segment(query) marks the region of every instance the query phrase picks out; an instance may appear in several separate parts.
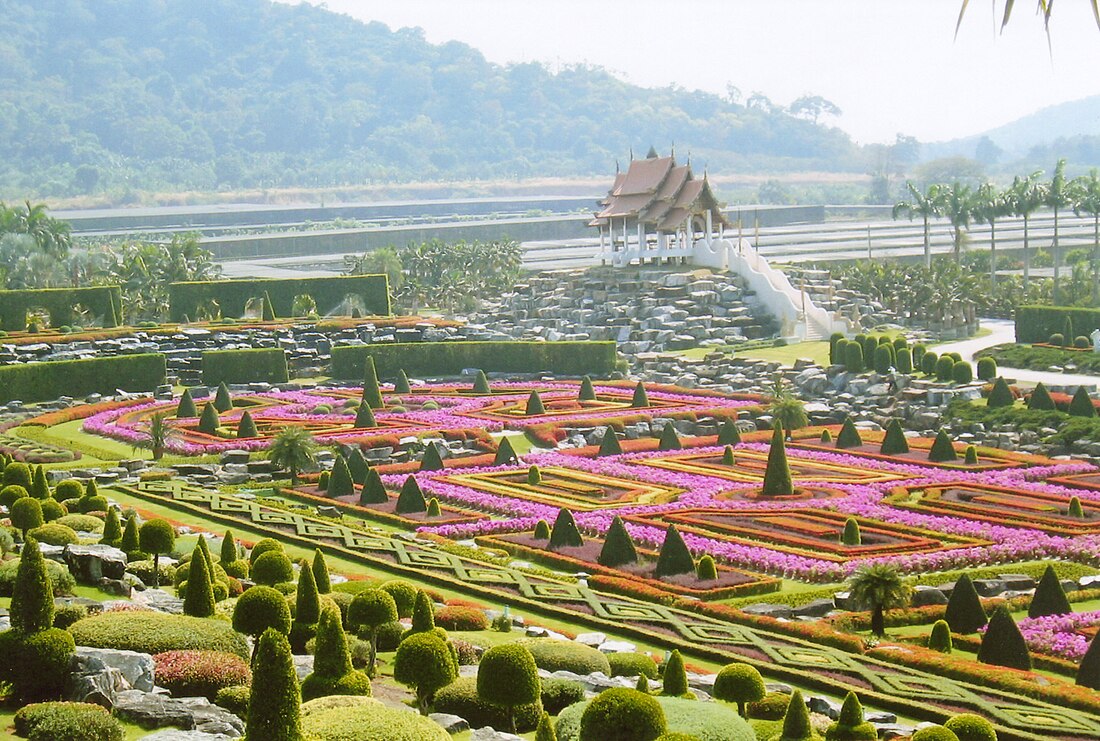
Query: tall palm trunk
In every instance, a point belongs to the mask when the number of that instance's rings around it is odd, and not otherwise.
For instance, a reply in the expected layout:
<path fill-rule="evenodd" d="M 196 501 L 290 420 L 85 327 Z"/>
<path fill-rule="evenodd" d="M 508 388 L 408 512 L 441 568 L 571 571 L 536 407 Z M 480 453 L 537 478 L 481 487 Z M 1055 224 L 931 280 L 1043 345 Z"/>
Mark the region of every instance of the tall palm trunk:
<path fill-rule="evenodd" d="M 881 605 L 875 605 L 872 612 L 871 625 L 871 631 L 873 635 L 881 638 L 885 636 L 885 626 L 884 611 Z"/>
<path fill-rule="evenodd" d="M 991 293 L 994 292 L 996 283 L 996 247 L 995 220 L 991 218 L 989 219 L 991 234 L 990 265 L 990 279 Z"/>
<path fill-rule="evenodd" d="M 1061 305 L 1060 282 L 1060 267 L 1061 257 L 1059 243 L 1059 237 L 1058 210 L 1056 206 L 1054 209 L 1054 232 L 1052 244 L 1053 280 L 1053 304 L 1056 306 Z"/>
<path fill-rule="evenodd" d="M 1023 283 L 1025 291 L 1029 287 L 1030 279 L 1030 260 L 1031 258 L 1029 248 L 1029 216 L 1025 213 L 1023 217 L 1024 231 L 1023 256 Z"/>
<path fill-rule="evenodd" d="M 925 269 L 931 269 L 930 228 L 929 219 L 928 214 L 923 214 L 923 239 L 924 259 Z"/>

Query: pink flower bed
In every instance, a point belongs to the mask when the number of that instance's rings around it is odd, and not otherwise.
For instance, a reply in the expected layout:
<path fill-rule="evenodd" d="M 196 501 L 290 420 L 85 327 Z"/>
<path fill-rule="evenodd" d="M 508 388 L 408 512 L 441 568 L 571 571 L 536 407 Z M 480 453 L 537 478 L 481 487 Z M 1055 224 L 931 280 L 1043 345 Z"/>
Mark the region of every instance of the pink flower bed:
<path fill-rule="evenodd" d="M 1100 611 L 1092 611 L 1023 619 L 1017 624 L 1030 650 L 1078 662 L 1085 654 L 1090 640 L 1078 630 L 1100 625 Z"/>

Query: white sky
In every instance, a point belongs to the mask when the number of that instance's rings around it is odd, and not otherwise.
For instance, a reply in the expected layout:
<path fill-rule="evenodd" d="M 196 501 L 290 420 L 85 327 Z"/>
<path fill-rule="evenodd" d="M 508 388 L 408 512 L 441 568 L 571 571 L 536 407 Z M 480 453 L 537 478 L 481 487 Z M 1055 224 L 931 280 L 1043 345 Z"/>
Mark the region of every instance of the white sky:
<path fill-rule="evenodd" d="M 961 0 L 560 0 L 324 0 L 306 0 L 364 20 L 378 20 L 392 27 L 421 26 L 432 43 L 455 40 L 471 44 L 493 62 L 542 61 L 553 65 L 584 62 L 603 66 L 630 81 L 647 87 L 671 84 L 723 93 L 730 82 L 746 95 L 758 90 L 782 105 L 808 92 L 824 96 L 844 110 L 836 123 L 861 142 L 892 141 L 898 131 L 932 141 L 978 133 L 1047 106 L 1100 93 L 1100 34 L 1087 1 L 1059 2 L 1051 22 L 1052 59 L 1033 1 L 1017 2 L 1010 25 L 998 36 L 990 2 L 971 1 L 957 41 L 952 38 Z"/>

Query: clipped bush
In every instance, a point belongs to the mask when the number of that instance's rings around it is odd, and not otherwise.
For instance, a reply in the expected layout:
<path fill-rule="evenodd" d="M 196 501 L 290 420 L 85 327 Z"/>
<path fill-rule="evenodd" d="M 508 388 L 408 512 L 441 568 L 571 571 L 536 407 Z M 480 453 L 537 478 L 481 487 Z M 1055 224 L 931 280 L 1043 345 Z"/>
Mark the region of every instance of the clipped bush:
<path fill-rule="evenodd" d="M 791 695 L 783 720 L 781 733 L 772 737 L 772 741 L 813 741 L 819 737 L 813 732 L 809 716 L 808 708 L 799 689 L 795 689 Z"/>
<path fill-rule="evenodd" d="M 393 675 L 395 680 L 413 688 L 421 715 L 427 715 L 435 693 L 455 680 L 457 676 L 457 663 L 445 641 L 434 632 L 415 633 L 403 640 L 398 646 L 393 662 Z"/>
<path fill-rule="evenodd" d="M 265 553 L 272 551 L 282 552 L 283 548 L 282 544 L 276 540 L 269 538 L 264 538 L 254 544 L 249 554 L 249 558 L 250 566 L 254 566 L 257 559 Z"/>
<path fill-rule="evenodd" d="M 541 705 L 544 712 L 549 714 L 556 715 L 569 706 L 584 700 L 586 695 L 585 685 L 580 682 L 567 679 L 548 678 L 540 680 L 540 695 Z"/>
<path fill-rule="evenodd" d="M 602 457 L 622 454 L 623 451 L 614 428 L 609 425 L 605 429 L 603 434 L 600 440 L 600 444 L 597 453 L 597 457 Z"/>
<path fill-rule="evenodd" d="M 408 582 L 400 580 L 392 580 L 383 583 L 378 588 L 388 593 L 393 598 L 399 618 L 411 618 L 414 609 L 418 591 L 416 587 Z"/>
<path fill-rule="evenodd" d="M 251 573 L 252 578 L 258 585 L 273 586 L 279 583 L 291 581 L 295 575 L 290 559 L 281 551 L 270 551 L 263 554 L 253 562 Z"/>
<path fill-rule="evenodd" d="M 54 520 L 54 524 L 65 526 L 77 532 L 96 533 L 104 533 L 104 538 L 108 535 L 105 531 L 105 521 L 93 515 L 79 514 L 66 514 Z M 121 533 L 116 512 L 114 522 L 117 529 L 118 527 L 116 538 L 121 538 Z M 113 510 L 106 515 L 110 520 L 111 512 L 115 511 Z"/>
<path fill-rule="evenodd" d="M 76 533 L 72 528 L 53 522 L 28 530 L 26 536 L 34 539 L 42 543 L 57 546 L 63 546 L 71 544 L 76 544 L 80 541 Z"/>
<path fill-rule="evenodd" d="M 666 529 L 665 536 L 659 554 L 654 573 L 656 577 L 674 576 L 695 572 L 695 566 L 693 558 L 677 528 L 671 523 Z"/>
<path fill-rule="evenodd" d="M 755 741 L 756 737 L 751 727 L 730 708 L 719 702 L 701 702 L 670 697 L 654 697 L 665 716 L 667 730 L 657 737 L 660 741 L 668 739 L 698 741 Z M 556 729 L 558 741 L 576 741 L 580 736 L 581 718 L 591 703 L 585 702 L 568 707 L 559 714 Z"/>
<path fill-rule="evenodd" d="M 1027 404 L 1028 409 L 1051 411 L 1055 410 L 1056 406 L 1054 401 L 1045 385 L 1041 382 L 1039 382 L 1028 399 Z"/>
<path fill-rule="evenodd" d="M 75 586 L 75 580 L 67 567 L 52 560 L 43 560 L 53 596 L 62 596 L 71 595 Z M 0 597 L 11 597 L 19 565 L 19 560 L 0 561 Z"/>
<path fill-rule="evenodd" d="M 352 599 L 347 612 L 347 622 L 350 627 L 368 639 L 368 653 L 365 663 L 368 676 L 373 676 L 380 628 L 397 623 L 398 611 L 395 601 L 389 592 L 379 589 L 369 589 L 358 593 Z"/>
<path fill-rule="evenodd" d="M 942 726 L 930 726 L 919 730 L 911 736 L 910 741 L 959 741 L 958 737 L 951 731 Z"/>
<path fill-rule="evenodd" d="M 945 610 L 944 618 L 953 633 L 967 634 L 975 633 L 988 622 L 986 613 L 971 579 L 968 574 L 963 574 L 956 582 Z"/>
<path fill-rule="evenodd" d="M 1066 339 L 1064 333 L 1052 333 L 1048 338 L 1048 344 L 1053 345 L 1059 347 L 1064 347 Z"/>
<path fill-rule="evenodd" d="M 1061 582 L 1054 570 L 1052 565 L 1048 564 L 1036 588 L 1028 609 L 1028 618 L 1034 618 L 1055 615 L 1067 614 L 1073 611 Z"/>
<path fill-rule="evenodd" d="M 250 684 L 252 675 L 247 661 L 236 654 L 204 650 L 184 650 L 159 653 L 153 656 L 157 684 L 171 691 L 174 696 L 181 697 L 202 696 L 214 701 L 223 688 Z"/>
<path fill-rule="evenodd" d="M 62 629 L 66 629 L 74 623 L 88 615 L 89 613 L 87 606 L 82 604 L 69 604 L 56 606 L 53 618 L 53 627 Z"/>
<path fill-rule="evenodd" d="M 637 552 L 631 537 L 626 529 L 621 517 L 616 515 L 608 529 L 597 561 L 601 565 L 612 568 L 625 564 L 635 563 L 637 559 Z"/>
<path fill-rule="evenodd" d="M 973 368 L 969 362 L 965 361 L 957 361 L 952 365 L 951 372 L 951 377 L 954 382 L 958 384 L 970 384 L 974 379 L 974 375 Z"/>
<path fill-rule="evenodd" d="M 935 352 L 927 351 L 922 355 L 921 364 L 921 370 L 925 376 L 931 376 L 935 375 L 938 367 L 939 357 Z"/>
<path fill-rule="evenodd" d="M 695 570 L 696 578 L 700 581 L 712 581 L 718 578 L 717 566 L 713 557 L 708 554 L 704 554 L 696 564 Z"/>
<path fill-rule="evenodd" d="M 933 625 L 928 639 L 927 646 L 929 649 L 943 653 L 950 653 L 953 649 L 953 643 L 949 624 L 944 620 L 937 620 Z"/>
<path fill-rule="evenodd" d="M 22 531 L 25 540 L 29 531 L 42 526 L 44 522 L 40 500 L 33 497 L 27 496 L 19 499 L 10 507 L 9 516 L 12 526 Z"/>
<path fill-rule="evenodd" d="M 652 697 L 632 689 L 614 688 L 603 692 L 590 702 L 581 715 L 579 741 L 653 741 L 666 730 L 666 720 L 662 706 Z"/>
<path fill-rule="evenodd" d="M 863 445 L 863 442 L 856 427 L 851 417 L 847 417 L 842 426 L 835 443 L 835 447 L 841 449 L 857 448 Z"/>
<path fill-rule="evenodd" d="M 908 453 L 910 449 L 903 429 L 899 420 L 895 418 L 888 424 L 883 441 L 880 447 L 880 453 L 884 455 L 898 455 Z"/>
<path fill-rule="evenodd" d="M 1018 627 L 1006 608 L 1002 605 L 996 609 L 991 617 L 977 655 L 978 662 L 1026 670 L 1032 669 L 1032 662 L 1027 645 Z"/>
<path fill-rule="evenodd" d="M 671 653 L 662 670 L 662 682 L 661 695 L 675 697 L 681 697 L 691 695 L 683 660 L 679 650 L 675 649 Z"/>
<path fill-rule="evenodd" d="M 610 676 L 644 676 L 649 679 L 658 679 L 658 667 L 655 661 L 647 654 L 636 652 L 617 652 L 606 655 L 611 671 Z"/>
<path fill-rule="evenodd" d="M 91 647 L 138 651 L 144 653 L 155 654 L 177 650 L 209 650 L 230 653 L 245 657 L 249 655 L 247 641 L 228 623 L 219 619 L 193 617 L 148 611 L 129 610 L 105 612 L 85 618 L 73 624 L 69 629 L 78 645 Z"/>
<path fill-rule="evenodd" d="M 429 719 L 404 710 L 387 707 L 377 700 L 367 697 L 347 697 L 334 696 L 315 699 L 301 706 L 302 724 L 306 737 L 314 741 L 450 741 L 450 735 L 440 726 Z"/>
<path fill-rule="evenodd" d="M 788 496 L 794 493 L 792 478 L 786 452 L 786 442 L 784 430 L 781 424 L 776 421 L 769 448 L 767 461 L 761 489 L 762 496 Z"/>
<path fill-rule="evenodd" d="M 789 694 L 778 692 L 768 692 L 762 700 L 749 703 L 747 707 L 748 717 L 757 720 L 781 720 L 785 714 L 790 698 Z"/>
<path fill-rule="evenodd" d="M 220 689 L 217 693 L 214 700 L 215 704 L 229 711 L 243 719 L 247 719 L 247 712 L 250 699 L 251 685 L 234 685 Z"/>
<path fill-rule="evenodd" d="M 24 706 L 17 711 L 13 719 L 16 733 L 30 741 L 123 741 L 125 734 L 122 725 L 107 709 L 95 704 L 78 702 L 43 702 Z"/>
<path fill-rule="evenodd" d="M 267 629 L 274 629 L 284 634 L 289 634 L 291 627 L 291 619 L 289 607 L 285 598 L 280 592 L 270 587 L 262 586 L 254 586 L 244 591 L 235 604 L 232 619 L 232 629 L 258 639 Z"/>
<path fill-rule="evenodd" d="M 862 345 L 858 342 L 850 342 L 844 346 L 844 364 L 848 372 L 853 373 L 862 373 L 864 370 L 864 351 Z"/>
<path fill-rule="evenodd" d="M 976 374 L 979 379 L 985 381 L 991 381 L 997 377 L 997 364 L 995 359 L 991 357 L 982 357 L 977 360 Z"/>
<path fill-rule="evenodd" d="M 952 380 L 952 374 L 954 365 L 956 361 L 948 354 L 944 354 L 939 357 L 936 362 L 935 371 L 936 379 L 941 382 L 947 382 Z"/>
<path fill-rule="evenodd" d="M 70 673 L 70 662 L 75 649 L 73 637 L 67 630 L 49 627 L 33 632 L 11 629 L 0 633 L 0 656 L 5 657 L 0 663 L 0 681 L 10 685 L 10 698 L 19 703 L 35 702 L 61 697 Z"/>
<path fill-rule="evenodd" d="M 875 348 L 873 358 L 874 368 L 877 373 L 882 374 L 888 373 L 893 365 L 894 357 L 888 345 L 880 344 Z"/>
<path fill-rule="evenodd" d="M 583 545 L 583 539 L 572 514 L 568 509 L 562 508 L 559 512 L 552 528 L 548 546 L 549 550 L 556 550 L 565 547 L 578 547 Z"/>
<path fill-rule="evenodd" d="M 944 724 L 944 728 L 954 733 L 960 741 L 997 741 L 998 736 L 994 727 L 989 721 L 982 717 L 974 714 L 965 713 L 949 718 Z"/>
<path fill-rule="evenodd" d="M 928 458 L 929 462 L 952 462 L 957 460 L 958 456 L 950 437 L 944 429 L 940 429 L 929 451 Z"/>
<path fill-rule="evenodd" d="M 301 726 L 301 696 L 293 658 L 288 641 L 282 632 L 270 629 L 264 632 L 257 643 L 253 665 L 253 684 L 263 691 L 250 693 L 245 739 L 273 741 L 299 741 L 303 738 Z"/>
<path fill-rule="evenodd" d="M 483 610 L 476 608 L 456 605 L 442 607 L 437 610 L 434 617 L 435 624 L 449 631 L 480 631 L 489 629 L 489 619 Z"/>
<path fill-rule="evenodd" d="M 406 479 L 401 488 L 395 507 L 395 513 L 400 514 L 426 512 L 427 504 L 423 492 L 415 477 L 410 475 Z M 429 448 L 421 464 L 421 470 L 442 470 L 442 464 L 441 459 L 438 468 L 425 468 L 424 461 L 427 461 L 434 450 L 434 456 L 438 458 L 438 449 L 433 443 Z"/>
<path fill-rule="evenodd" d="M 747 707 L 749 703 L 757 702 L 763 700 L 766 694 L 766 690 L 763 679 L 757 669 L 749 664 L 741 663 L 732 663 L 725 666 L 718 674 L 715 681 L 713 694 L 716 699 L 737 704 L 740 717 L 747 717 Z"/>
<path fill-rule="evenodd" d="M 723 446 L 734 446 L 742 443 L 740 432 L 736 424 L 733 420 L 727 419 L 719 429 L 717 444 Z"/>
<path fill-rule="evenodd" d="M 914 363 L 911 348 L 905 347 L 896 350 L 896 368 L 898 372 L 907 375 L 913 373 L 914 367 Z"/>
<path fill-rule="evenodd" d="M 0 489 L 0 506 L 10 509 L 13 504 L 20 499 L 29 496 L 29 491 L 24 487 L 17 484 L 9 484 Z M 9 466 L 16 464 L 9 464 Z"/>
<path fill-rule="evenodd" d="M 605 655 L 596 649 L 579 643 L 545 638 L 523 639 L 517 642 L 529 650 L 538 668 L 551 672 L 563 670 L 583 675 L 599 671 L 610 676 L 611 671 L 608 659 Z"/>
<path fill-rule="evenodd" d="M 1076 390 L 1072 398 L 1068 407 L 1068 413 L 1072 416 L 1090 418 L 1095 418 L 1097 415 L 1096 409 L 1088 393 L 1083 386 L 1079 386 Z"/>
<path fill-rule="evenodd" d="M 495 646 L 487 650 L 482 657 L 477 676 L 477 695 L 489 703 L 505 708 L 508 723 L 507 728 L 514 734 L 517 730 L 516 715 L 518 707 L 540 703 L 540 682 L 536 665 L 530 651 L 521 644 L 513 643 Z M 536 717 L 541 717 L 541 706 Z"/>
<path fill-rule="evenodd" d="M 825 734 L 825 741 L 877 741 L 878 737 L 877 729 L 871 724 L 865 721 L 862 705 L 854 692 L 848 692 L 842 705 L 837 721 L 829 726 Z"/>
<path fill-rule="evenodd" d="M 343 629 L 339 608 L 333 603 L 327 602 L 322 611 L 316 637 L 314 671 L 301 682 L 302 699 L 308 700 L 327 695 L 347 695 L 370 696 L 372 683 L 366 673 L 353 669 L 346 634 Z"/>

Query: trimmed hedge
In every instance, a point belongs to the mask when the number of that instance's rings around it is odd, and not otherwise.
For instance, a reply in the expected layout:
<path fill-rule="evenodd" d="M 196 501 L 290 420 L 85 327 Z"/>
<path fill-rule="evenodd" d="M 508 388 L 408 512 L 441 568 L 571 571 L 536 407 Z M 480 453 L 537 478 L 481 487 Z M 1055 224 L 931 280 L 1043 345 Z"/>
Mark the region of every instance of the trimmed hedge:
<path fill-rule="evenodd" d="M 519 642 L 529 650 L 534 658 L 537 666 L 550 672 L 564 670 L 583 675 L 598 671 L 610 676 L 612 672 L 607 657 L 595 648 L 574 642 L 542 638 L 526 639 Z"/>
<path fill-rule="evenodd" d="M 63 396 L 79 397 L 95 393 L 112 394 L 118 389 L 130 392 L 152 391 L 165 380 L 166 372 L 165 355 L 152 353 L 76 360 L 40 362 L 7 365 L 0 368 L 0 404 L 16 399 L 28 402 L 50 401 Z"/>
<path fill-rule="evenodd" d="M 1070 319 L 1078 334 L 1088 335 L 1092 329 L 1100 328 L 1100 309 L 1059 306 L 1045 306 L 1031 305 L 1017 307 L 1015 314 L 1015 334 L 1017 343 L 1044 343 L 1053 333 L 1061 333 L 1065 327 L 1066 319 Z"/>
<path fill-rule="evenodd" d="M 22 707 L 15 713 L 14 722 L 16 733 L 32 741 L 122 741 L 125 736 L 121 723 L 111 715 L 110 711 L 98 705 L 79 702 L 45 702 Z"/>
<path fill-rule="evenodd" d="M 332 351 L 332 377 L 340 379 L 362 379 L 365 372 L 365 357 L 373 357 L 378 375 L 383 378 L 396 377 L 401 369 L 411 374 L 430 376 L 458 376 L 465 368 L 479 368 L 495 372 L 527 372 L 546 371 L 560 375 L 608 375 L 615 370 L 616 351 L 614 342 L 563 341 L 559 342 L 500 342 L 458 341 L 450 342 L 388 343 L 379 345 L 334 347 Z"/>
<path fill-rule="evenodd" d="M 319 741 L 450 741 L 450 735 L 440 726 L 427 718 L 399 709 L 386 707 L 380 701 L 365 697 L 346 697 L 336 696 L 321 698 L 304 703 L 301 710 L 303 729 L 308 736 Z"/>
<path fill-rule="evenodd" d="M 248 658 L 250 654 L 246 639 L 224 620 L 198 618 L 147 611 L 106 612 L 77 621 L 69 629 L 78 645 L 91 647 L 129 650 L 152 654 L 178 650 L 204 650 L 225 652 Z"/>
<path fill-rule="evenodd" d="M 488 726 L 498 729 L 510 729 L 508 708 L 490 702 L 477 694 L 477 677 L 461 677 L 437 691 L 433 700 L 432 707 L 433 712 L 458 715 L 470 723 L 471 728 L 480 728 Z M 521 733 L 534 730 L 543 711 L 542 701 L 515 707 L 516 730 Z"/>
<path fill-rule="evenodd" d="M 173 283 L 169 285 L 171 319 L 175 322 L 183 321 L 184 317 L 194 318 L 201 303 L 210 300 L 217 301 L 224 317 L 239 317 L 243 315 L 246 303 L 256 297 L 270 298 L 276 316 L 288 317 L 292 315 L 294 298 L 302 294 L 309 294 L 315 300 L 319 312 L 328 313 L 350 294 L 361 298 L 367 312 L 376 315 L 389 315 L 391 311 L 387 275 L 365 275 L 360 276 L 338 276 L 318 278 L 262 279 L 229 280 Z"/>
<path fill-rule="evenodd" d="M 29 310 L 41 308 L 49 311 L 52 326 L 57 327 L 75 324 L 75 316 L 73 309 L 76 304 L 83 304 L 96 316 L 102 318 L 103 327 L 117 327 L 121 318 L 121 289 L 117 286 L 100 286 L 98 287 L 9 290 L 0 291 L 0 329 L 7 331 L 24 331 L 27 326 L 27 314 Z"/>
<path fill-rule="evenodd" d="M 202 376 L 204 385 L 215 386 L 222 383 L 233 384 L 264 382 L 275 384 L 288 383 L 289 375 L 285 352 L 279 348 L 256 348 L 252 349 L 204 351 L 202 355 Z"/>

